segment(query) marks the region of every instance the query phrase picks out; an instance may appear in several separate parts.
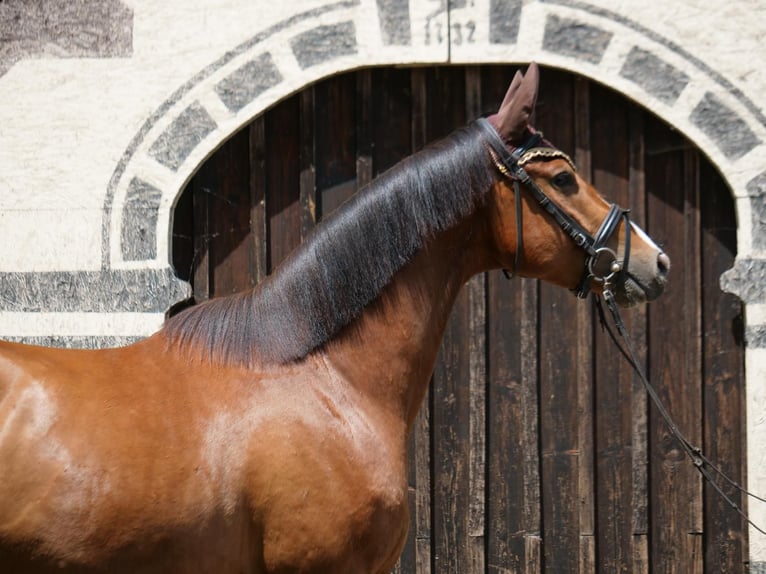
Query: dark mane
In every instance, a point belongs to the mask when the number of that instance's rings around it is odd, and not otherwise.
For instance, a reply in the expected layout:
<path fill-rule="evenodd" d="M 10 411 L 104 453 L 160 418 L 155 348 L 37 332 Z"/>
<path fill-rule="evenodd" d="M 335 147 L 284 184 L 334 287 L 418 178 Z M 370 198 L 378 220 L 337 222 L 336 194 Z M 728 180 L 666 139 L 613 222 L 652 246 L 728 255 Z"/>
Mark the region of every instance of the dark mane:
<path fill-rule="evenodd" d="M 164 332 L 172 344 L 208 351 L 214 359 L 247 364 L 255 362 L 282 363 L 302 358 L 328 341 L 353 320 L 377 297 L 394 276 L 423 246 L 425 241 L 441 231 L 452 227 L 476 209 L 496 178 L 477 127 L 468 126 L 402 161 L 363 188 L 316 228 L 314 232 L 291 254 L 275 272 L 250 291 L 209 301 L 184 311 L 166 322 Z"/>

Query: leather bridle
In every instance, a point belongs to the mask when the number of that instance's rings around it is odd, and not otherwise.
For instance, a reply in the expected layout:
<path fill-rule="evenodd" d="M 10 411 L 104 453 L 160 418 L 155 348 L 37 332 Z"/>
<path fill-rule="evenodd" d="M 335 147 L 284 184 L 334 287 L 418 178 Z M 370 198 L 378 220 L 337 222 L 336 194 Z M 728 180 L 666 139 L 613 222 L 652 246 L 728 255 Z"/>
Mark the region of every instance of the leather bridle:
<path fill-rule="evenodd" d="M 483 134 L 494 164 L 501 173 L 513 181 L 515 200 L 517 237 L 513 273 L 517 273 L 523 257 L 523 233 L 521 201 L 521 186 L 525 187 L 545 211 L 552 216 L 561 229 L 587 254 L 583 274 L 578 284 L 572 291 L 580 298 L 587 298 L 593 282 L 603 287 L 611 282 L 620 273 L 627 272 L 630 253 L 630 223 L 627 210 L 612 204 L 594 237 L 546 194 L 529 175 L 524 168 L 525 164 L 536 159 L 565 159 L 574 170 L 573 161 L 563 152 L 551 146 L 538 147 L 544 140 L 540 132 L 531 132 L 524 143 L 512 150 L 508 148 L 487 118 L 480 118 L 475 122 Z M 621 220 L 625 221 L 625 251 L 622 259 L 606 244 L 617 229 Z"/>

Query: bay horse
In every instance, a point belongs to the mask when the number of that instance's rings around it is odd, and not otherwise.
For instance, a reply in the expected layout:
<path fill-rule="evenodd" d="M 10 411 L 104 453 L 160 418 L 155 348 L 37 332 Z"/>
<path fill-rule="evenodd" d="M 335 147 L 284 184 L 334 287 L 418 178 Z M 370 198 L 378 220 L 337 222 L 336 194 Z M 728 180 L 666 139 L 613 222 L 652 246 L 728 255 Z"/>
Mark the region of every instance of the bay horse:
<path fill-rule="evenodd" d="M 408 530 L 406 453 L 408 437 L 430 380 L 445 325 L 459 290 L 473 274 L 500 267 L 586 294 L 608 286 L 623 306 L 651 300 L 662 293 L 670 263 L 666 254 L 618 208 L 609 204 L 577 173 L 572 162 L 529 125 L 537 93 L 538 69 L 533 63 L 524 74 L 517 72 L 497 113 L 478 120 L 394 166 L 340 207 L 270 276 L 248 292 L 203 303 L 170 318 L 155 335 L 127 347 L 101 350 L 64 350 L 0 342 L 0 568 L 1 572 L 250 573 L 302 572 L 387 573 L 396 562 Z"/>

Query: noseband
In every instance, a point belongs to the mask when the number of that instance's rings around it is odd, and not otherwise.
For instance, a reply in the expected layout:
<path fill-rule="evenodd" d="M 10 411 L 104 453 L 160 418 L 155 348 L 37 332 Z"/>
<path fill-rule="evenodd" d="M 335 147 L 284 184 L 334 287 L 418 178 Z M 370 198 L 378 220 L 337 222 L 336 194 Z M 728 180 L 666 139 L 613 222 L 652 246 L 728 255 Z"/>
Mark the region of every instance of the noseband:
<path fill-rule="evenodd" d="M 535 147 L 543 141 L 542 133 L 536 132 L 532 133 L 525 143 L 511 152 L 504 143 L 491 123 L 484 117 L 475 122 L 484 136 L 494 163 L 500 172 L 513 181 L 516 211 L 517 241 L 513 272 L 518 271 L 523 254 L 523 232 L 520 193 L 521 184 L 528 189 L 541 207 L 550 214 L 565 233 L 572 238 L 576 245 L 584 250 L 587 256 L 582 277 L 578 284 L 573 290 L 579 298 L 586 298 L 590 291 L 592 282 L 605 286 L 609 284 L 615 276 L 628 270 L 630 250 L 630 223 L 627 210 L 610 203 L 610 208 L 594 237 L 552 200 L 546 194 L 529 175 L 524 168 L 525 164 L 538 159 L 565 159 L 574 170 L 574 163 L 564 152 L 552 147 Z M 616 230 L 621 220 L 625 221 L 626 228 L 624 257 L 621 261 L 615 252 L 605 245 Z"/>

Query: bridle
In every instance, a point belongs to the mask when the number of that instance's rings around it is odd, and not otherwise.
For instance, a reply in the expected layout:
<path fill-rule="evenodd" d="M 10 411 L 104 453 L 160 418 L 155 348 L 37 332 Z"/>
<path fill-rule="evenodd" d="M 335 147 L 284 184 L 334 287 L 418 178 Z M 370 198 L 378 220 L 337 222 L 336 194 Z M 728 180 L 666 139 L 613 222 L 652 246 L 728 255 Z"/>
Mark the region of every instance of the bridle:
<path fill-rule="evenodd" d="M 608 213 L 593 236 L 546 194 L 529 175 L 523 165 L 538 159 L 563 159 L 575 170 L 574 162 L 563 152 L 553 147 L 538 147 L 544 140 L 541 132 L 531 132 L 525 142 L 511 151 L 506 145 L 490 122 L 485 117 L 475 121 L 482 132 L 495 166 L 504 175 L 512 180 L 515 200 L 517 238 L 513 274 L 519 270 L 523 256 L 523 233 L 521 201 L 521 186 L 527 188 L 538 203 L 556 222 L 561 228 L 586 254 L 583 274 L 578 284 L 572 291 L 580 298 L 586 298 L 590 292 L 592 283 L 605 287 L 620 273 L 627 272 L 630 254 L 629 211 L 611 203 Z M 622 219 L 626 226 L 624 258 L 620 259 L 614 250 L 605 245 L 617 229 Z"/>
<path fill-rule="evenodd" d="M 640 378 L 647 392 L 674 436 L 695 467 L 721 497 L 752 526 L 764 535 L 766 531 L 753 522 L 739 504 L 723 491 L 716 477 L 742 493 L 762 502 L 766 500 L 748 491 L 727 475 L 704 455 L 699 447 L 689 441 L 674 422 L 645 373 L 620 314 L 612 289 L 613 279 L 623 273 L 627 273 L 630 253 L 630 222 L 627 210 L 613 204 L 593 237 L 564 210 L 548 197 L 524 169 L 524 164 L 537 159 L 565 159 L 574 170 L 574 164 L 566 154 L 547 143 L 540 132 L 532 131 L 522 145 L 511 150 L 505 144 L 491 123 L 483 117 L 475 121 L 483 135 L 494 164 L 499 172 L 513 181 L 516 216 L 516 231 L 517 237 L 513 273 L 518 271 L 523 255 L 523 226 L 521 204 L 521 186 L 525 187 L 568 236 L 586 252 L 585 268 L 581 280 L 573 290 L 579 298 L 587 298 L 593 282 L 601 286 L 601 295 L 594 298 L 601 325 Z M 625 221 L 625 244 L 624 256 L 621 261 L 615 252 L 605 244 L 615 232 L 621 220 Z M 607 323 L 602 303 L 602 298 L 611 315 L 615 328 L 625 343 L 624 349 Z M 542 142 L 548 145 L 536 148 Z"/>

